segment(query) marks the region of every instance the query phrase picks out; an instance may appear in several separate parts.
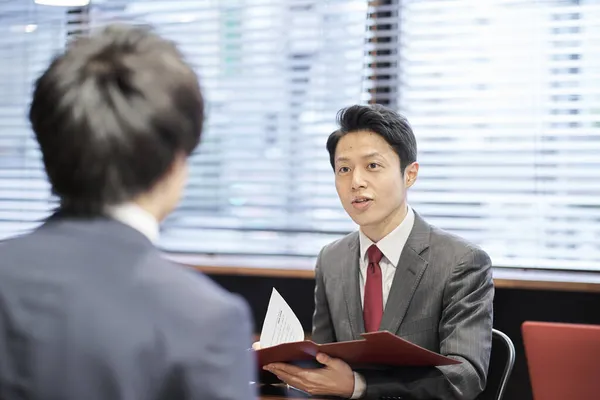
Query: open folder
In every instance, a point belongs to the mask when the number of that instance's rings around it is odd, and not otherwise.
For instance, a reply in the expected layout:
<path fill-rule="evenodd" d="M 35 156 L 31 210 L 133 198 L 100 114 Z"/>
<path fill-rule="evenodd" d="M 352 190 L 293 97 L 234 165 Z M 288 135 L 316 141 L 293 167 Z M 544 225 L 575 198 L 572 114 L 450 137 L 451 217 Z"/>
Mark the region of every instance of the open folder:
<path fill-rule="evenodd" d="M 437 366 L 456 364 L 461 362 L 423 348 L 386 331 L 361 334 L 364 339 L 342 342 L 338 342 L 319 345 L 309 340 L 304 340 L 304 332 L 298 319 L 286 302 L 277 291 L 273 289 L 260 338 L 261 349 L 256 351 L 259 367 L 274 362 L 294 363 L 314 360 L 318 351 L 333 357 L 340 358 L 353 367 L 364 366 Z"/>

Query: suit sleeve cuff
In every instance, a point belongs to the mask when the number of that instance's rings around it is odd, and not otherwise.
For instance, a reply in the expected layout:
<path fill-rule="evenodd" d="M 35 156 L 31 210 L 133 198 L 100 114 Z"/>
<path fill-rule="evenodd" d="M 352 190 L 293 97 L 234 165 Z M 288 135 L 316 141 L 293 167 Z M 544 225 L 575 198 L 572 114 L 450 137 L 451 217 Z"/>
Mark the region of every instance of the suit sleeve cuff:
<path fill-rule="evenodd" d="M 351 399 L 359 399 L 365 394 L 366 388 L 366 382 L 364 378 L 360 373 L 354 372 L 354 390 Z"/>

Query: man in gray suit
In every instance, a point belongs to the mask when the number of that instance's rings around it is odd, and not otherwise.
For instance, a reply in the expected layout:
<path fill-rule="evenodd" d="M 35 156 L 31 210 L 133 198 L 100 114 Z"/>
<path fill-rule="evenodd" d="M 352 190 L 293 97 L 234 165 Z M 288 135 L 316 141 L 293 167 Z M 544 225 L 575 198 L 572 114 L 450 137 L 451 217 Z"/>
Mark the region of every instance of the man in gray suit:
<path fill-rule="evenodd" d="M 359 226 L 359 230 L 323 248 L 319 255 L 316 268 L 315 311 L 313 319 L 312 340 L 322 343 L 361 339 L 361 333 L 382 330 L 386 330 L 425 348 L 459 360 L 461 364 L 436 368 L 432 367 L 352 370 L 346 363 L 323 354 L 317 355 L 317 359 L 325 367 L 311 370 L 277 363 L 266 368 L 294 387 L 314 394 L 342 396 L 347 398 L 474 399 L 485 387 L 491 349 L 493 285 L 490 259 L 484 251 L 460 238 L 429 225 L 406 202 L 406 191 L 416 180 L 419 166 L 416 160 L 416 140 L 406 119 L 385 107 L 376 106 L 351 106 L 338 114 L 340 129 L 331 134 L 326 144 L 335 173 L 336 190 L 346 211 Z"/>
<path fill-rule="evenodd" d="M 77 39 L 64 54 L 58 56 L 35 84 L 30 118 L 53 192 L 60 201 L 59 210 L 34 232 L 0 243 L 0 398 L 33 400 L 250 399 L 256 397 L 248 382 L 254 379 L 255 365 L 249 349 L 252 330 L 248 308 L 241 299 L 222 290 L 205 277 L 163 259 L 154 245 L 159 232 L 159 223 L 176 206 L 186 180 L 187 159 L 200 140 L 203 121 L 203 100 L 196 76 L 173 44 L 144 29 L 115 25 L 94 36 Z"/>

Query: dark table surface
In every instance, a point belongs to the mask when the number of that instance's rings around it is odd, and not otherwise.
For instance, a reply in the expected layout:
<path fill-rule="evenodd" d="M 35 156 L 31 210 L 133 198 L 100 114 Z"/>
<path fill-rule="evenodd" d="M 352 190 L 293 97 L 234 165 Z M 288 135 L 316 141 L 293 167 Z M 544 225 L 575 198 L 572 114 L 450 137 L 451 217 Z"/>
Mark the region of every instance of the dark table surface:
<path fill-rule="evenodd" d="M 298 390 L 292 388 L 288 388 L 287 385 L 281 384 L 275 385 L 260 385 L 259 387 L 260 399 L 264 400 L 299 399 L 327 400 L 332 399 L 338 399 L 333 397 L 313 397 L 305 393 Z"/>

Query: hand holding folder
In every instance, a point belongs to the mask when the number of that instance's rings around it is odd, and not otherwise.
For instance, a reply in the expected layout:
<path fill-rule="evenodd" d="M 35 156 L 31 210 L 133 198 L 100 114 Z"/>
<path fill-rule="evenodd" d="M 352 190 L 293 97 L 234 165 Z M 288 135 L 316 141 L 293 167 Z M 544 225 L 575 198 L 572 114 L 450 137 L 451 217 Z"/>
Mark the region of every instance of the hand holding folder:
<path fill-rule="evenodd" d="M 277 291 L 273 289 L 260 339 L 261 349 L 256 351 L 259 367 L 275 362 L 295 363 L 305 361 L 313 361 L 318 352 L 343 360 L 352 367 L 377 366 L 436 366 L 456 364 L 461 362 L 423 348 L 401 338 L 387 331 L 362 334 L 363 339 L 350 341 L 324 344 L 320 345 L 308 340 L 304 340 L 304 334 L 301 324 L 291 309 Z"/>

